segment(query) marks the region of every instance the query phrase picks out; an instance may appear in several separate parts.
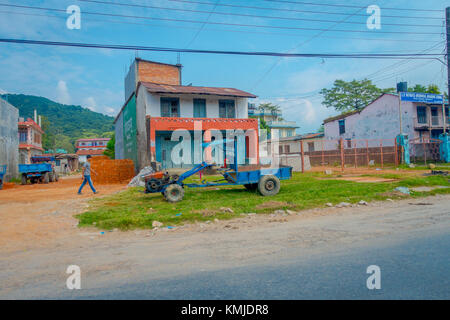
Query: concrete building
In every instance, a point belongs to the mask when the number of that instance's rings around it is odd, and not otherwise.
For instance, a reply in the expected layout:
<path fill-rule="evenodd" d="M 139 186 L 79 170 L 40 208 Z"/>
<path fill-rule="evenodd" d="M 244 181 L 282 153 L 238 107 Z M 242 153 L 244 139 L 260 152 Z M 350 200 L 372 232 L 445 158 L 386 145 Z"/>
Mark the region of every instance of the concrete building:
<path fill-rule="evenodd" d="M 384 94 L 362 109 L 341 115 L 324 120 L 324 131 L 326 139 L 393 139 L 400 134 L 399 105 L 399 99 L 397 95 L 391 94 Z M 402 125 L 403 133 L 408 135 L 410 141 L 419 140 L 429 141 L 429 139 L 436 139 L 443 133 L 444 121 L 446 121 L 447 133 L 450 123 L 449 111 L 448 104 L 445 108 L 446 119 L 444 119 L 442 105 L 430 104 L 402 101 L 401 105 L 402 115 Z"/>
<path fill-rule="evenodd" d="M 164 169 L 189 167 L 199 163 L 205 159 L 204 149 L 207 147 L 202 143 L 225 139 L 230 132 L 239 132 L 238 143 L 239 163 L 246 163 L 257 159 L 258 121 L 254 119 L 248 119 L 248 99 L 257 97 L 241 90 L 230 88 L 187 86 L 181 85 L 181 66 L 136 59 L 130 68 L 129 72 L 125 79 L 125 91 L 128 99 L 121 109 L 115 120 L 115 130 L 116 142 L 115 147 L 116 159 L 133 159 L 137 170 L 154 163 L 159 163 Z M 223 163 L 224 155 L 218 151 L 221 147 L 224 151 L 228 147 L 224 145 L 217 149 L 212 154 L 218 162 Z M 181 142 L 190 144 L 187 149 L 177 150 Z"/>
<path fill-rule="evenodd" d="M 23 118 L 19 119 L 18 125 L 19 145 L 19 164 L 31 164 L 31 157 L 35 156 L 42 155 L 44 150 L 42 147 L 42 136 L 44 132 L 41 128 L 37 121 L 37 116 L 35 111 L 35 120 L 28 118 L 25 122 Z"/>
<path fill-rule="evenodd" d="M 93 156 L 101 156 L 106 149 L 110 138 L 93 138 L 89 139 L 78 139 L 75 144 L 76 152 L 77 157 L 78 155 L 78 161 L 82 163 L 86 162 L 88 155 Z"/>
<path fill-rule="evenodd" d="M 249 117 L 256 117 L 264 121 L 271 130 L 273 129 L 278 130 L 279 138 L 292 137 L 296 135 L 296 129 L 300 127 L 298 127 L 295 121 L 287 121 L 282 118 L 282 113 L 280 112 L 259 110 L 254 104 L 249 104 L 248 113 L 249 111 Z"/>
<path fill-rule="evenodd" d="M 0 98 L 0 165 L 7 165 L 7 169 L 5 177 L 6 182 L 10 179 L 18 176 L 19 150 L 18 127 L 19 110 L 4 100 Z"/>

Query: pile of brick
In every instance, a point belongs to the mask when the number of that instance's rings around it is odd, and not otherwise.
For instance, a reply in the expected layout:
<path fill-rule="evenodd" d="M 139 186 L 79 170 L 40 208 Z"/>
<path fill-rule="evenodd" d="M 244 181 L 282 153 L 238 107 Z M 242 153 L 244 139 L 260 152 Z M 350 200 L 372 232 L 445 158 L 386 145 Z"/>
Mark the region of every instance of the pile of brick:
<path fill-rule="evenodd" d="M 120 160 L 113 160 L 97 157 L 93 157 L 91 163 L 91 169 L 97 173 L 97 175 L 92 172 L 91 176 L 94 183 L 99 184 L 127 184 L 135 175 L 135 170 L 133 161 L 128 159 Z"/>

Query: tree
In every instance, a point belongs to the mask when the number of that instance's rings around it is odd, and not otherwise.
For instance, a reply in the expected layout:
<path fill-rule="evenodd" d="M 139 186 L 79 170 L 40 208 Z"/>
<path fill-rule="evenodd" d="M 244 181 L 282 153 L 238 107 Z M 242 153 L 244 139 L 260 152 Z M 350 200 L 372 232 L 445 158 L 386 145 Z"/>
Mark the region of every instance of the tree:
<path fill-rule="evenodd" d="M 115 159 L 115 135 L 114 133 L 109 141 L 108 141 L 106 149 L 103 153 L 103 154 L 107 156 L 111 159 Z"/>
<path fill-rule="evenodd" d="M 273 103 L 263 103 L 258 106 L 258 110 L 263 111 L 271 112 L 276 113 L 280 113 L 281 111 L 281 110 L 280 106 L 272 104 Z"/>
<path fill-rule="evenodd" d="M 408 89 L 408 92 L 426 93 L 441 94 L 439 87 L 435 84 L 431 84 L 426 87 L 423 85 L 417 84 L 413 87 Z"/>
<path fill-rule="evenodd" d="M 366 79 L 362 80 L 355 80 L 348 82 L 341 80 L 335 80 L 333 88 L 329 89 L 324 88 L 319 92 L 324 96 L 323 104 L 329 108 L 333 108 L 338 111 L 345 112 L 356 110 L 360 110 L 366 106 L 380 95 L 383 93 L 388 93 L 395 92 L 394 88 L 381 89 L 372 83 L 371 80 Z"/>

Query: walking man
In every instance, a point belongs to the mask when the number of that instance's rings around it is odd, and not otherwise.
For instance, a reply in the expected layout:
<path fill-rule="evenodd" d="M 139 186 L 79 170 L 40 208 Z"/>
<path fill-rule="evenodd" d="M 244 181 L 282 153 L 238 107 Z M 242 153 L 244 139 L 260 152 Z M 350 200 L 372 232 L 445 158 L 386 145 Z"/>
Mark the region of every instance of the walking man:
<path fill-rule="evenodd" d="M 93 169 L 92 171 L 90 161 L 91 156 L 89 154 L 87 157 L 87 160 L 83 166 L 82 171 L 82 177 L 83 181 L 78 191 L 79 196 L 80 195 L 82 194 L 81 192 L 86 183 L 88 182 L 90 187 L 95 195 L 96 194 L 98 193 L 94 187 L 91 178 L 91 170 L 94 174 L 98 175 L 97 174 Z"/>

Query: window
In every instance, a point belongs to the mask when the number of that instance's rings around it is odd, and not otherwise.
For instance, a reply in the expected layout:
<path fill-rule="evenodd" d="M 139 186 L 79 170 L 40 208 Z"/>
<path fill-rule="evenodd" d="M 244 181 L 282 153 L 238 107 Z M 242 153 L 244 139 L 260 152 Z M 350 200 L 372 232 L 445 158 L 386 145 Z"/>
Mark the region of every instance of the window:
<path fill-rule="evenodd" d="M 219 100 L 219 117 L 222 118 L 235 118 L 235 104 L 234 100 Z"/>
<path fill-rule="evenodd" d="M 345 119 L 341 119 L 343 120 L 339 120 L 339 134 L 341 135 L 345 133 Z"/>
<path fill-rule="evenodd" d="M 314 152 L 315 150 L 315 146 L 314 142 L 308 142 L 308 151 L 310 152 Z"/>
<path fill-rule="evenodd" d="M 290 145 L 286 145 L 285 148 L 285 152 L 286 154 L 290 153 Z"/>
<path fill-rule="evenodd" d="M 56 166 L 60 166 L 61 165 L 60 160 L 56 160 L 55 163 Z"/>
<path fill-rule="evenodd" d="M 417 108 L 417 120 L 419 124 L 425 124 L 427 123 L 427 119 L 426 108 L 427 107 L 419 106 Z"/>
<path fill-rule="evenodd" d="M 431 110 L 431 115 L 432 125 L 439 125 L 438 108 L 436 107 L 432 107 Z"/>
<path fill-rule="evenodd" d="M 161 98 L 161 117 L 179 117 L 179 99 L 177 98 Z"/>
<path fill-rule="evenodd" d="M 351 139 L 346 139 L 347 143 L 347 148 L 352 148 L 352 143 Z"/>
<path fill-rule="evenodd" d="M 19 131 L 19 141 L 22 142 L 27 142 L 27 133 L 26 129 L 25 131 L 21 130 L 23 131 Z"/>
<path fill-rule="evenodd" d="M 283 146 L 279 146 L 279 154 L 282 154 L 283 152 Z"/>
<path fill-rule="evenodd" d="M 193 100 L 194 112 L 194 118 L 206 118 L 206 100 L 204 99 L 195 99 Z"/>

